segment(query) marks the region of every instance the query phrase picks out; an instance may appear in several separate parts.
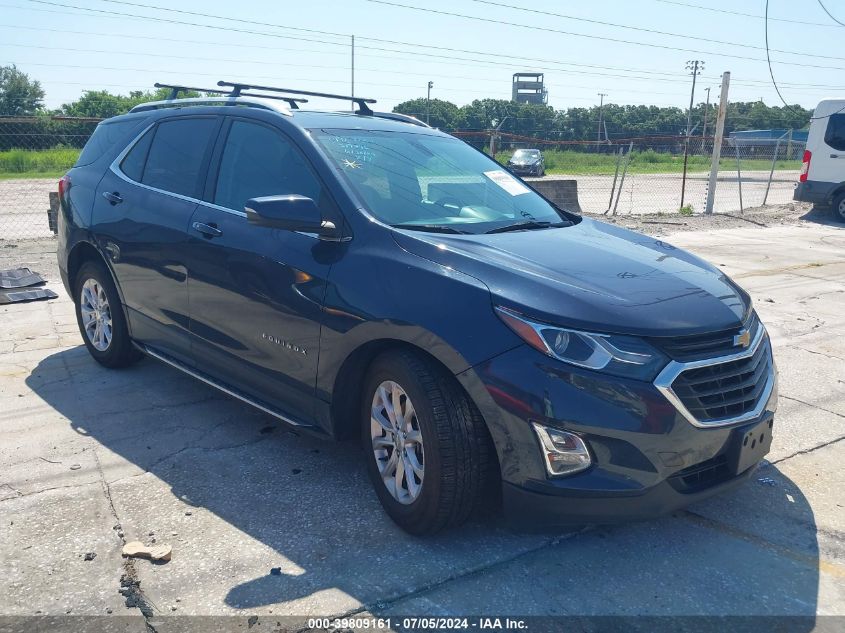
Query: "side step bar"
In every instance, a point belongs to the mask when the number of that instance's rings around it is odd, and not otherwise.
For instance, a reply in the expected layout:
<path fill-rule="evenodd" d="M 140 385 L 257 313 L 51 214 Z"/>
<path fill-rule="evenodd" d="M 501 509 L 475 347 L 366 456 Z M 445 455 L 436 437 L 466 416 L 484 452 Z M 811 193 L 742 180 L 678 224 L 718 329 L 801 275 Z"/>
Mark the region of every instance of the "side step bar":
<path fill-rule="evenodd" d="M 155 350 L 145 345 L 133 341 L 133 345 L 145 354 L 173 367 L 194 378 L 227 394 L 284 422 L 289 425 L 313 431 L 318 430 L 312 425 L 298 421 L 280 412 L 272 407 L 253 398 L 213 378 L 185 365 L 179 361 L 161 352 Z"/>

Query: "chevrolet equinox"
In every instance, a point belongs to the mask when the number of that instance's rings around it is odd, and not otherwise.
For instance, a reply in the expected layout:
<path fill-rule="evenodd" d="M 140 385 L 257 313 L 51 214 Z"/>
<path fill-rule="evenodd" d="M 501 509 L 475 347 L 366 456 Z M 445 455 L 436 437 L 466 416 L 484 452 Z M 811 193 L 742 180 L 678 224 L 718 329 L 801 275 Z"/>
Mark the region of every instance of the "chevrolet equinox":
<path fill-rule="evenodd" d="M 425 535 L 461 523 L 479 508 L 501 506 L 506 514 L 536 525 L 609 522 L 651 518 L 747 481 L 770 447 L 777 391 L 770 341 L 745 292 L 716 267 L 668 243 L 560 209 L 485 155 L 462 141 L 402 115 L 372 112 L 363 98 L 354 112 L 303 111 L 285 89 L 228 84 L 233 90 L 218 97 L 172 98 L 143 105 L 99 124 L 73 168 L 60 180 L 59 261 L 63 282 L 74 302 L 82 339 L 93 358 L 107 368 L 125 367 L 147 354 L 304 431 L 330 438 L 359 437 L 376 494 L 388 516 L 408 532 Z"/>

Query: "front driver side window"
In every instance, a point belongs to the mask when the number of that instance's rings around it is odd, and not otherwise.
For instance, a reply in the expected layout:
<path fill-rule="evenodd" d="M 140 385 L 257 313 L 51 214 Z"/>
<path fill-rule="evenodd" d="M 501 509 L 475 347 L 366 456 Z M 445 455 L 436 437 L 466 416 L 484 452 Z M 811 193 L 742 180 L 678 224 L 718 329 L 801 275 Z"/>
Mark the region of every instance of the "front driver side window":
<path fill-rule="evenodd" d="M 325 213 L 328 201 L 319 182 L 297 150 L 278 132 L 266 126 L 236 119 L 231 126 L 221 160 L 213 203 L 234 210 L 243 211 L 246 201 L 255 197 L 274 195 L 296 194 L 312 198 Z"/>

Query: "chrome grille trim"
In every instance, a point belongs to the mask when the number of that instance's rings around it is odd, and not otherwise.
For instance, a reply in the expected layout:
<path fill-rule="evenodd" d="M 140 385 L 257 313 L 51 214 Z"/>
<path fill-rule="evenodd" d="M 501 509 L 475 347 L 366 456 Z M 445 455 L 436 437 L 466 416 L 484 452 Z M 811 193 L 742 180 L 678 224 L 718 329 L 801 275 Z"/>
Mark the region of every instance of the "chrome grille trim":
<path fill-rule="evenodd" d="M 707 359 L 687 362 L 671 361 L 654 380 L 654 385 L 678 411 L 684 417 L 693 425 L 700 428 L 709 428 L 725 426 L 742 423 L 757 418 L 763 413 L 774 388 L 776 376 L 771 350 L 767 350 L 769 367 L 765 386 L 754 408 L 738 416 L 714 419 L 700 420 L 691 413 L 672 389 L 672 385 L 683 371 L 728 363 L 748 358 L 754 355 L 760 346 L 764 344 L 766 340 L 765 328 L 759 323 L 753 340 L 747 349 L 734 354 Z"/>

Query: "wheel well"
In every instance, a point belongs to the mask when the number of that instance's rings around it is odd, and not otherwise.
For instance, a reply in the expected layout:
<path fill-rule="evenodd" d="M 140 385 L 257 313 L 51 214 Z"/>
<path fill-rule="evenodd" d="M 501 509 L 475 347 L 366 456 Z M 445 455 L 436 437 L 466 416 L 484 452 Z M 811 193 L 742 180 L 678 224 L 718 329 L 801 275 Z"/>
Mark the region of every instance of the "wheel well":
<path fill-rule="evenodd" d="M 67 269 L 68 279 L 68 283 L 74 293 L 76 291 L 73 287 L 78 271 L 86 261 L 96 261 L 98 260 L 106 264 L 100 252 L 94 246 L 87 242 L 79 242 L 72 250 L 68 258 L 68 265 Z"/>
<path fill-rule="evenodd" d="M 405 349 L 425 358 L 448 374 L 453 375 L 442 362 L 425 350 L 410 343 L 394 339 L 381 339 L 366 343 L 349 355 L 342 365 L 335 379 L 332 397 L 331 414 L 335 434 L 338 439 L 346 439 L 357 436 L 359 423 L 358 414 L 360 410 L 363 384 L 369 366 L 379 355 L 389 350 Z"/>

